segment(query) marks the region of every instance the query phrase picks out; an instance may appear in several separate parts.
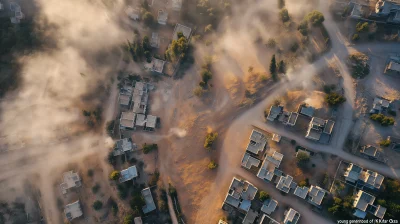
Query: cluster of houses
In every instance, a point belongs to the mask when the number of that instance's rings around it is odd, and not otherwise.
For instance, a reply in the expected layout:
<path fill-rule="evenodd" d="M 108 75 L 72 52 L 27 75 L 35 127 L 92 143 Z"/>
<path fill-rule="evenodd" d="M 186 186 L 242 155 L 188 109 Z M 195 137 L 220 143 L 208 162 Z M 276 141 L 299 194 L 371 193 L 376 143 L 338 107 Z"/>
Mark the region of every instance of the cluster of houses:
<path fill-rule="evenodd" d="M 63 181 L 60 185 L 60 189 L 63 195 L 67 194 L 69 190 L 80 187 L 82 185 L 81 180 L 78 174 L 79 173 L 75 173 L 72 171 L 68 171 L 63 174 Z M 65 218 L 69 221 L 82 216 L 83 214 L 82 208 L 79 200 L 78 200 L 74 202 L 66 205 L 64 209 Z"/>
<path fill-rule="evenodd" d="M 359 20 L 370 21 L 378 23 L 393 25 L 400 25 L 400 4 L 398 1 L 386 0 L 377 0 L 372 8 L 371 5 L 370 0 L 350 0 L 347 6 L 351 9 L 350 16 L 351 18 Z"/>
<path fill-rule="evenodd" d="M 378 205 L 374 205 L 375 197 L 363 190 L 377 191 L 381 188 L 384 178 L 384 176 L 376 172 L 370 170 L 366 170 L 359 166 L 350 162 L 345 171 L 344 175 L 345 183 L 355 186 L 358 190 L 354 200 L 353 207 L 356 209 L 353 215 L 359 218 L 364 219 L 368 213 L 370 213 L 379 219 L 383 219 L 386 211 L 385 207 Z"/>
<path fill-rule="evenodd" d="M 325 144 L 328 144 L 331 138 L 331 137 L 335 122 L 331 120 L 326 120 L 318 117 L 314 117 L 314 113 L 315 109 L 312 107 L 304 104 L 300 105 L 297 112 L 292 112 L 284 111 L 284 107 L 279 105 L 275 105 L 271 106 L 267 118 L 267 120 L 272 122 L 276 121 L 280 122 L 285 125 L 291 127 L 295 126 L 299 116 L 303 116 L 311 119 L 308 126 L 305 138 Z"/>
<path fill-rule="evenodd" d="M 149 89 L 150 85 L 146 83 L 142 82 L 136 82 L 134 85 L 127 82 L 126 81 L 120 90 L 119 99 L 119 103 L 121 107 L 128 110 L 121 113 L 120 124 L 120 130 L 135 130 L 140 129 L 148 131 L 154 131 L 157 125 L 158 118 L 155 116 L 147 114 L 148 110 L 147 111 L 149 96 Z"/>
<path fill-rule="evenodd" d="M 247 181 L 234 177 L 232 181 L 225 199 L 223 203 L 223 208 L 227 207 L 235 209 L 239 212 L 245 215 L 242 224 L 251 224 L 255 223 L 259 224 L 270 223 L 280 223 L 269 216 L 273 212 L 274 212 L 278 204 L 277 201 L 270 198 L 263 202 L 260 212 L 252 209 L 251 207 L 253 200 L 258 200 L 255 197 L 257 193 L 258 189 L 254 185 Z M 285 212 L 284 223 L 287 224 L 296 224 L 300 218 L 300 214 L 295 210 L 290 208 Z M 227 223 L 221 220 L 220 219 L 219 223 Z"/>

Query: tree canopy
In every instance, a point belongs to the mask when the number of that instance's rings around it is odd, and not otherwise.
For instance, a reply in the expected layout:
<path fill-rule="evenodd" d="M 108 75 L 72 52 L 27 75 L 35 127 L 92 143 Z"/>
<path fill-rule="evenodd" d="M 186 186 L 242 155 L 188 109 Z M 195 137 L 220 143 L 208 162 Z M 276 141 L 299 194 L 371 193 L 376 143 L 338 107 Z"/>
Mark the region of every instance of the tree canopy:
<path fill-rule="evenodd" d="M 309 21 L 313 26 L 319 26 L 323 24 L 321 23 L 323 23 L 325 19 L 323 14 L 320 12 L 315 10 L 309 13 L 305 16 L 305 20 Z"/>

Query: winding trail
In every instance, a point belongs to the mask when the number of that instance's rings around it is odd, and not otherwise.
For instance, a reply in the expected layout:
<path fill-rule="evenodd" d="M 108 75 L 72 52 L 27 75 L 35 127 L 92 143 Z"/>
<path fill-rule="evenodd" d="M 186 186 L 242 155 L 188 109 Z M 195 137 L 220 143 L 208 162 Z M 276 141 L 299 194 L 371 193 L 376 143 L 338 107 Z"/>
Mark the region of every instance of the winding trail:
<path fill-rule="evenodd" d="M 302 216 L 303 223 L 333 223 L 333 221 L 319 215 L 311 210 L 302 202 L 292 194 L 284 196 L 277 190 L 273 184 L 268 184 L 240 167 L 240 162 L 244 152 L 240 146 L 247 136 L 241 136 L 245 128 L 252 125 L 268 131 L 276 133 L 295 140 L 298 144 L 315 151 L 329 153 L 338 156 L 344 160 L 350 161 L 372 170 L 376 171 L 386 176 L 399 179 L 400 169 L 394 169 L 385 165 L 375 163 L 346 152 L 342 150 L 345 140 L 349 133 L 353 124 L 353 117 L 355 97 L 355 91 L 352 78 L 346 66 L 346 60 L 349 54 L 354 51 L 372 51 L 381 55 L 393 52 L 396 49 L 400 49 L 400 44 L 396 43 L 389 43 L 363 44 L 356 46 L 352 46 L 340 32 L 339 29 L 332 19 L 326 3 L 321 10 L 324 13 L 326 20 L 324 24 L 331 38 L 332 47 L 330 51 L 321 58 L 311 65 L 304 66 L 301 70 L 297 71 L 293 79 L 280 83 L 280 87 L 272 90 L 270 95 L 265 99 L 235 119 L 228 128 L 221 150 L 218 172 L 214 184 L 211 186 L 209 194 L 203 199 L 196 218 L 196 223 L 200 223 L 204 224 L 215 223 L 219 217 L 216 211 L 220 210 L 228 188 L 231 181 L 234 176 L 240 176 L 256 185 L 261 190 L 266 190 L 270 193 L 271 197 L 277 200 L 280 205 L 288 205 L 298 211 Z M 301 136 L 295 135 L 290 132 L 286 131 L 282 125 L 275 125 L 271 123 L 265 123 L 263 112 L 266 106 L 270 104 L 277 96 L 299 85 L 302 81 L 311 79 L 311 74 L 320 69 L 325 65 L 327 60 L 334 60 L 338 67 L 343 78 L 343 87 L 345 90 L 345 96 L 347 100 L 341 108 L 341 113 L 337 119 L 334 132 L 333 138 L 330 145 L 321 145 L 310 141 Z"/>

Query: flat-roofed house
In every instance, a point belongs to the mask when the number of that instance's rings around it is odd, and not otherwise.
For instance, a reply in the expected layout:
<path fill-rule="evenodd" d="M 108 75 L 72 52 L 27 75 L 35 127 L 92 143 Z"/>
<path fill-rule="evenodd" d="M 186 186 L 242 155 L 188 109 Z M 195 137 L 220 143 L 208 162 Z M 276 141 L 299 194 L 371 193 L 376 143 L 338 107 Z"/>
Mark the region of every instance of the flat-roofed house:
<path fill-rule="evenodd" d="M 146 120 L 145 130 L 150 131 L 154 131 L 156 127 L 157 121 L 157 117 L 152 115 L 147 115 Z"/>
<path fill-rule="evenodd" d="M 369 188 L 372 189 L 380 189 L 384 179 L 384 176 L 376 172 L 368 170 L 364 171 L 362 171 L 359 178 L 365 185 L 364 186 Z"/>
<path fill-rule="evenodd" d="M 239 178 L 234 177 L 229 188 L 228 194 L 227 195 L 224 201 L 223 205 L 226 205 L 225 204 L 238 209 L 238 211 L 246 213 L 250 210 L 251 204 L 251 202 L 255 197 L 258 190 L 254 185 L 247 181 L 238 179 Z"/>
<path fill-rule="evenodd" d="M 134 224 L 143 224 L 143 222 L 141 218 L 142 217 L 135 217 L 134 220 Z"/>
<path fill-rule="evenodd" d="M 297 186 L 294 192 L 295 195 L 303 199 L 305 199 L 307 196 L 309 189 L 308 187 L 302 186 L 304 187 Z"/>
<path fill-rule="evenodd" d="M 243 157 L 242 159 L 241 166 L 245 168 L 250 170 L 253 167 L 257 167 L 259 166 L 261 162 L 260 160 L 253 157 L 248 153 L 246 152 Z"/>
<path fill-rule="evenodd" d="M 167 23 L 168 16 L 168 12 L 163 10 L 159 10 L 158 12 L 158 16 L 157 19 L 158 23 L 162 25 L 166 25 Z"/>
<path fill-rule="evenodd" d="M 299 114 L 295 112 L 291 112 L 289 116 L 289 118 L 287 122 L 286 121 L 286 125 L 291 126 L 295 126 L 297 119 L 299 115 Z"/>
<path fill-rule="evenodd" d="M 246 213 L 246 214 L 243 220 L 242 224 L 254 224 L 254 223 L 256 219 L 259 215 L 259 213 L 258 212 L 251 209 Z"/>
<path fill-rule="evenodd" d="M 148 91 L 147 84 L 142 82 L 136 82 L 133 92 L 132 101 L 132 112 L 135 113 L 145 114 L 146 112 L 148 101 Z"/>
<path fill-rule="evenodd" d="M 81 180 L 78 174 L 79 173 L 75 173 L 72 171 L 68 171 L 63 174 L 63 181 L 60 185 L 60 188 L 63 194 L 66 194 L 68 190 L 72 188 L 79 187 L 82 185 Z"/>
<path fill-rule="evenodd" d="M 72 221 L 74 219 L 82 216 L 83 214 L 81 206 L 79 200 L 72 203 L 66 205 L 64 211 L 65 216 L 68 221 Z"/>
<path fill-rule="evenodd" d="M 121 106 L 129 107 L 130 103 L 131 97 L 130 95 L 120 93 L 119 96 L 119 102 Z"/>
<path fill-rule="evenodd" d="M 155 58 L 153 58 L 151 64 L 151 70 L 152 72 L 156 72 L 162 74 L 164 69 L 164 64 L 165 66 L 166 61 Z"/>
<path fill-rule="evenodd" d="M 352 163 L 350 163 L 347 169 L 344 174 L 345 180 L 350 182 L 352 183 L 356 183 L 358 180 L 361 173 L 363 169 L 360 167 Z"/>
<path fill-rule="evenodd" d="M 370 110 L 370 114 L 378 114 L 388 110 L 390 106 L 391 101 L 388 100 L 381 97 L 377 97 L 375 98 L 374 99 L 372 109 Z"/>
<path fill-rule="evenodd" d="M 139 20 L 139 16 L 140 14 L 139 9 L 134 8 L 130 7 L 127 7 L 127 9 L 125 11 L 129 18 L 133 20 Z"/>
<path fill-rule="evenodd" d="M 355 211 L 353 215 L 359 218 L 363 219 L 366 217 L 367 213 L 368 212 L 381 219 L 383 219 L 384 216 L 386 211 L 386 208 L 379 205 L 374 205 L 375 197 L 361 190 L 359 190 L 356 195 L 353 204 L 354 209 L 355 207 Z"/>
<path fill-rule="evenodd" d="M 274 105 L 270 107 L 269 113 L 267 117 L 267 120 L 272 121 L 274 121 L 278 119 L 279 117 L 283 112 L 283 107 L 281 106 L 276 106 Z"/>
<path fill-rule="evenodd" d="M 311 117 L 313 117 L 315 109 L 314 107 L 304 105 L 300 105 L 299 113 L 306 116 Z"/>
<path fill-rule="evenodd" d="M 285 211 L 285 215 L 284 222 L 282 223 L 287 224 L 296 224 L 298 222 L 300 218 L 300 214 L 295 210 L 291 208 L 287 211 Z"/>
<path fill-rule="evenodd" d="M 179 24 L 177 23 L 174 29 L 173 38 L 173 40 L 178 40 L 178 33 L 182 33 L 185 38 L 188 39 L 189 39 L 189 38 L 191 34 L 191 28 L 188 27 L 181 24 Z"/>
<path fill-rule="evenodd" d="M 134 129 L 135 125 L 135 118 L 136 114 L 132 112 L 122 112 L 120 120 L 120 129 Z"/>
<path fill-rule="evenodd" d="M 182 7 L 182 1 L 184 0 L 172 0 L 172 10 L 176 11 L 180 11 Z"/>
<path fill-rule="evenodd" d="M 311 186 L 308 193 L 308 202 L 314 205 L 319 207 L 321 204 L 326 193 L 326 191 L 318 186 L 311 185 Z"/>
<path fill-rule="evenodd" d="M 262 208 L 261 206 L 261 211 L 266 214 L 270 215 L 275 211 L 278 204 L 278 202 L 277 201 L 270 198 L 266 200 L 263 203 Z"/>
<path fill-rule="evenodd" d="M 122 170 L 121 169 L 120 176 L 120 180 L 119 178 L 120 183 L 126 182 L 127 181 L 132 180 L 137 177 L 138 177 L 138 174 L 136 166 L 132 166 L 126 169 Z"/>
<path fill-rule="evenodd" d="M 267 138 L 261 133 L 256 130 L 253 129 L 251 134 L 250 136 L 250 140 L 247 146 L 246 151 L 255 155 L 258 155 L 264 151 L 266 147 L 267 142 Z"/>
<path fill-rule="evenodd" d="M 293 177 L 289 175 L 283 176 L 285 175 L 282 175 L 279 180 L 276 186 L 276 188 L 282 191 L 283 192 L 287 193 L 289 192 L 291 188 L 295 187 L 297 185 L 294 181 L 293 183 Z"/>
<path fill-rule="evenodd" d="M 146 214 L 150 212 L 155 210 L 156 208 L 156 206 L 154 202 L 150 188 L 146 188 L 142 190 L 141 193 L 144 199 L 145 203 L 145 204 L 142 209 L 144 214 Z"/>
<path fill-rule="evenodd" d="M 135 126 L 144 128 L 146 124 L 146 115 L 142 114 L 138 114 L 136 115 Z"/>
<path fill-rule="evenodd" d="M 325 120 L 314 116 L 310 122 L 305 138 L 316 141 L 320 141 L 322 136 L 328 136 L 328 140 L 329 142 L 329 137 L 332 133 L 332 132 L 334 125 L 334 121 L 330 120 Z"/>
<path fill-rule="evenodd" d="M 132 150 L 137 148 L 136 144 L 131 142 L 128 138 L 124 138 L 124 139 L 117 140 L 115 144 L 115 147 L 113 151 L 113 155 L 116 156 L 122 155 L 128 152 L 131 152 Z"/>
<path fill-rule="evenodd" d="M 283 154 L 274 151 L 272 155 L 272 156 L 267 155 L 262 164 L 262 165 L 257 174 L 257 177 L 265 181 L 272 181 L 273 176 L 274 178 L 274 173 L 275 169 L 279 168 L 281 162 L 283 158 Z"/>
<path fill-rule="evenodd" d="M 153 32 L 152 35 L 151 42 L 150 40 L 150 45 L 155 48 L 159 48 L 160 41 L 159 36 L 159 34 L 157 32 Z"/>
<path fill-rule="evenodd" d="M 385 73 L 386 72 L 392 72 L 398 74 L 400 74 L 400 63 L 399 61 L 391 60 L 390 61 L 387 65 Z M 398 13 L 399 21 L 400 19 L 400 10 Z"/>

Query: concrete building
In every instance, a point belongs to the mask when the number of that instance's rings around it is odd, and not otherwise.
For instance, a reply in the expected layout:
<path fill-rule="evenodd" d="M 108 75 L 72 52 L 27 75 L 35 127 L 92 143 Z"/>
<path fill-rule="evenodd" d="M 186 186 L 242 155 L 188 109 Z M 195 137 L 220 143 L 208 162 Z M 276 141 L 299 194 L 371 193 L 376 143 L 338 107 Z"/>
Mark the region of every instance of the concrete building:
<path fill-rule="evenodd" d="M 284 222 L 282 223 L 287 224 L 296 224 L 298 222 L 300 218 L 300 214 L 295 210 L 291 208 L 287 211 L 285 211 L 285 215 Z"/>
<path fill-rule="evenodd" d="M 182 1 L 184 0 L 172 0 L 172 10 L 176 11 L 180 11 L 182 7 Z"/>
<path fill-rule="evenodd" d="M 322 139 L 322 143 L 328 143 L 334 126 L 334 122 L 330 120 L 324 120 L 320 118 L 314 117 L 313 117 L 310 123 L 305 137 L 308 139 L 316 141 L 320 141 L 320 143 Z"/>
<path fill-rule="evenodd" d="M 309 189 L 307 201 L 312 204 L 318 207 L 322 205 L 321 204 L 327 191 L 326 191 L 318 186 L 311 185 L 310 189 Z"/>
<path fill-rule="evenodd" d="M 282 136 L 281 136 L 277 134 L 273 134 L 272 141 L 274 141 L 278 143 L 281 141 Z"/>
<path fill-rule="evenodd" d="M 272 155 L 272 156 L 267 155 L 263 162 L 261 167 L 257 174 L 257 177 L 265 181 L 270 182 L 274 176 L 275 169 L 279 168 L 281 162 L 283 158 L 283 154 L 274 151 Z"/>
<path fill-rule="evenodd" d="M 158 23 L 162 25 L 166 25 L 167 23 L 168 16 L 168 12 L 163 10 L 159 10 L 158 12 L 158 16 L 157 19 Z"/>
<path fill-rule="evenodd" d="M 259 222 L 256 224 L 279 224 L 281 223 L 277 221 L 269 216 L 265 214 L 263 214 L 260 218 Z"/>
<path fill-rule="evenodd" d="M 295 195 L 303 199 L 306 199 L 309 189 L 308 187 L 302 186 L 304 187 L 297 186 L 294 192 Z"/>
<path fill-rule="evenodd" d="M 125 11 L 129 18 L 136 21 L 137 20 L 139 20 L 139 17 L 140 13 L 139 9 L 134 8 L 130 7 L 127 7 Z"/>
<path fill-rule="evenodd" d="M 155 210 L 156 208 L 156 206 L 154 202 L 150 188 L 146 188 L 142 190 L 141 193 L 144 199 L 145 203 L 145 205 L 142 209 L 144 214 L 146 214 L 150 212 Z"/>
<path fill-rule="evenodd" d="M 370 213 L 382 220 L 386 212 L 386 208 L 379 205 L 374 205 L 375 197 L 363 191 L 359 190 L 356 195 L 354 201 L 353 206 L 355 209 L 355 211 L 353 215 L 359 218 L 363 219 L 366 217 L 367 213 Z"/>
<path fill-rule="evenodd" d="M 246 152 L 243 157 L 242 159 L 241 166 L 245 168 L 250 170 L 252 167 L 256 167 L 256 168 L 260 165 L 261 161 L 260 160 L 253 157 L 248 153 Z"/>
<path fill-rule="evenodd" d="M 379 114 L 383 112 L 388 110 L 390 106 L 391 101 L 388 100 L 381 97 L 376 97 L 373 102 L 373 106 L 371 110 L 370 109 L 370 114 Z"/>
<path fill-rule="evenodd" d="M 126 169 L 122 170 L 121 169 L 120 176 L 120 180 L 119 178 L 120 183 L 121 183 L 132 180 L 137 177 L 138 177 L 138 174 L 136 166 L 132 166 Z"/>
<path fill-rule="evenodd" d="M 74 219 L 82 216 L 83 214 L 81 206 L 79 200 L 77 201 L 72 203 L 65 206 L 64 212 L 65 216 L 68 221 L 72 221 Z"/>
<path fill-rule="evenodd" d="M 136 114 L 132 112 L 122 112 L 120 120 L 120 129 L 129 129 L 133 130 L 135 126 L 135 120 Z"/>
<path fill-rule="evenodd" d="M 154 131 L 156 127 L 157 123 L 157 117 L 152 115 L 147 115 L 145 129 L 147 131 Z"/>
<path fill-rule="evenodd" d="M 188 27 L 181 24 L 176 24 L 175 28 L 174 29 L 173 36 L 173 40 L 177 40 L 178 39 L 178 35 L 176 34 L 181 33 L 182 33 L 185 38 L 188 39 L 190 38 L 191 32 L 191 28 Z"/>
<path fill-rule="evenodd" d="M 251 134 L 250 136 L 250 140 L 247 146 L 246 151 L 252 154 L 256 155 L 260 155 L 265 150 L 267 142 L 267 138 L 261 133 L 254 129 L 253 129 Z"/>
<path fill-rule="evenodd" d="M 262 208 L 261 206 L 261 211 L 266 214 L 271 215 L 276 209 L 278 205 L 278 202 L 277 201 L 270 198 L 270 199 L 265 200 L 263 203 Z"/>
<path fill-rule="evenodd" d="M 164 64 L 165 66 L 166 61 L 155 58 L 153 58 L 150 66 L 151 66 L 150 69 L 152 72 L 156 72 L 162 74 L 164 69 Z"/>
<path fill-rule="evenodd" d="M 284 124 L 290 126 L 295 126 L 295 125 L 297 121 L 297 117 L 298 119 L 299 114 L 295 112 L 291 112 L 289 116 L 289 118 L 287 122 Z"/>
<path fill-rule="evenodd" d="M 137 146 L 136 144 L 131 142 L 128 138 L 124 138 L 124 139 L 117 140 L 115 144 L 115 147 L 113 151 L 113 155 L 116 156 L 122 155 L 129 152 L 132 152 L 132 150 L 137 148 Z"/>
<path fill-rule="evenodd" d="M 281 114 L 282 116 L 283 111 L 283 107 L 281 106 L 276 106 L 274 105 L 270 107 L 269 113 L 267 117 L 267 120 L 272 121 L 274 121 L 278 119 Z"/>
<path fill-rule="evenodd" d="M 289 189 L 296 187 L 297 184 L 294 182 L 293 181 L 293 177 L 289 175 L 283 176 L 285 175 L 282 175 L 279 180 L 276 186 L 276 188 L 283 192 L 287 193 L 291 190 Z"/>
<path fill-rule="evenodd" d="M 143 222 L 141 218 L 142 217 L 135 217 L 134 220 L 134 224 L 143 224 Z"/>
<path fill-rule="evenodd" d="M 63 174 L 63 181 L 60 185 L 60 188 L 63 194 L 66 194 L 68 190 L 72 188 L 79 187 L 82 185 L 81 182 L 81 180 L 78 174 L 79 173 L 75 173 L 72 171 L 68 171 Z"/>
<path fill-rule="evenodd" d="M 148 101 L 148 96 L 149 98 L 147 84 L 142 82 L 136 82 L 133 92 L 132 101 L 132 112 L 134 113 L 145 114 L 146 112 Z"/>
<path fill-rule="evenodd" d="M 247 213 L 250 209 L 251 205 L 251 202 L 254 198 L 258 190 L 255 186 L 248 182 L 244 180 L 236 179 L 238 178 L 234 177 L 229 188 L 228 194 L 227 195 L 224 201 L 223 205 L 228 205 L 237 209 L 241 212 L 247 214 Z"/>
<path fill-rule="evenodd" d="M 156 32 L 153 32 L 152 35 L 152 37 L 150 41 L 150 45 L 155 48 L 159 48 L 160 41 L 159 36 L 160 35 Z"/>
<path fill-rule="evenodd" d="M 246 214 L 243 220 L 242 224 L 254 224 L 254 223 L 256 219 L 259 215 L 259 213 L 258 212 L 251 209 L 246 213 Z"/>
<path fill-rule="evenodd" d="M 301 114 L 308 117 L 313 117 L 315 109 L 315 108 L 310 106 L 304 105 L 300 105 L 299 112 L 299 114 Z"/>
<path fill-rule="evenodd" d="M 363 168 L 360 167 L 351 163 L 350 163 L 347 169 L 344 174 L 345 180 L 353 184 L 357 184 L 361 186 L 367 187 L 371 189 L 380 189 L 384 179 L 384 176 L 378 173 L 373 171 L 367 170 L 364 171 Z"/>
<path fill-rule="evenodd" d="M 398 60 L 390 59 L 390 60 L 385 69 L 385 73 L 389 73 L 388 72 L 396 74 L 400 74 L 400 60 Z M 399 19 L 400 21 L 400 12 L 396 14 Z"/>

